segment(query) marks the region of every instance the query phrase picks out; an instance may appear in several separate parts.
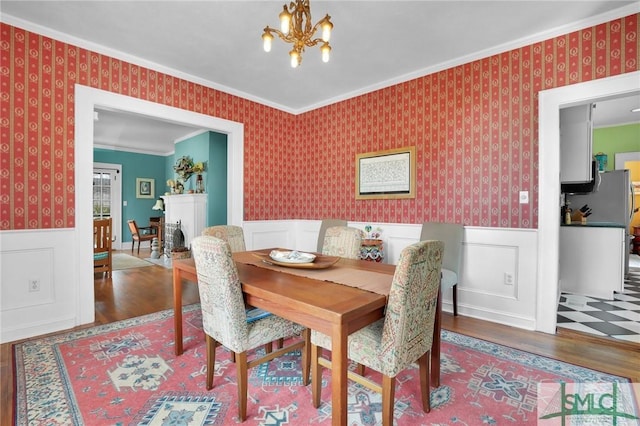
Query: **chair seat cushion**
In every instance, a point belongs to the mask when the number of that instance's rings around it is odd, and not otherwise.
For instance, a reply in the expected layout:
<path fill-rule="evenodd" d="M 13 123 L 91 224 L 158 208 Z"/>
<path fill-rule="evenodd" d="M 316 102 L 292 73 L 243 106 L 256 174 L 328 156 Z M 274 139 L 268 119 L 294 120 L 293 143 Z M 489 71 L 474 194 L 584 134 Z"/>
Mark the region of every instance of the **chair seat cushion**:
<path fill-rule="evenodd" d="M 441 270 L 442 274 L 441 283 L 441 288 L 444 289 L 448 289 L 452 287 L 457 284 L 458 280 L 457 274 L 454 272 L 450 270 L 443 268 Z"/>
<path fill-rule="evenodd" d="M 108 258 L 109 254 L 108 252 L 97 252 L 99 253 L 94 253 L 94 260 L 104 260 Z"/>

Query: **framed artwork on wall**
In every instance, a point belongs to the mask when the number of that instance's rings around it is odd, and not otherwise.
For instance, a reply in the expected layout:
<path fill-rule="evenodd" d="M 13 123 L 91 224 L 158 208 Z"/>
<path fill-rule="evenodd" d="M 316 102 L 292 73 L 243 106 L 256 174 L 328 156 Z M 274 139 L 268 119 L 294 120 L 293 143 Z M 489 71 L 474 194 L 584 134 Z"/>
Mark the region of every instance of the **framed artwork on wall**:
<path fill-rule="evenodd" d="M 136 178 L 136 198 L 155 198 L 154 189 L 154 179 L 150 178 Z"/>
<path fill-rule="evenodd" d="M 416 165 L 415 152 L 415 146 L 410 147 L 365 153 L 356 155 L 356 182 L 355 195 L 356 199 L 392 199 L 415 198 Z"/>

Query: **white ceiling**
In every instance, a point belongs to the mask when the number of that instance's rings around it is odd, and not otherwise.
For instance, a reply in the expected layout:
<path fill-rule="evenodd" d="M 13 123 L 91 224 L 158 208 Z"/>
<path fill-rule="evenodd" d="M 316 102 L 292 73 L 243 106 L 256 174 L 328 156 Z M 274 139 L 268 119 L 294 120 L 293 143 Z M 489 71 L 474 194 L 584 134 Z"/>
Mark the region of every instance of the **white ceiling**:
<path fill-rule="evenodd" d="M 318 47 L 308 48 L 298 69 L 290 69 L 287 52 L 291 47 L 276 39 L 270 54 L 263 51 L 260 37 L 265 26 L 277 27 L 283 1 L 18 1 L 2 0 L 0 7 L 2 21 L 129 62 L 170 74 L 296 114 L 443 69 L 640 11 L 640 1 L 593 0 L 551 1 L 489 1 L 477 0 L 455 1 L 311 1 L 311 10 L 314 23 L 329 13 L 334 24 L 331 42 L 333 48 L 330 63 L 321 63 Z M 95 146 L 127 147 L 145 152 L 172 153 L 174 141 L 197 130 L 168 123 L 144 122 L 143 117 L 119 117 L 117 112 L 101 111 L 95 127 Z M 608 108 L 597 106 L 596 118 Z M 640 121 L 617 117 L 620 122 Z"/>

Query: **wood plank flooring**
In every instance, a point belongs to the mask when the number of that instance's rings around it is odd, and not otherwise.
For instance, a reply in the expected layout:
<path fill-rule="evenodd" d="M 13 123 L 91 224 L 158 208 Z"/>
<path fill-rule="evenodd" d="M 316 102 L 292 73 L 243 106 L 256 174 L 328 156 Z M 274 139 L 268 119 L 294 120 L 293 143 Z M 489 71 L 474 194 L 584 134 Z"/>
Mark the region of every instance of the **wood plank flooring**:
<path fill-rule="evenodd" d="M 563 330 L 557 335 L 533 332 L 463 316 L 455 317 L 447 313 L 443 314 L 443 328 L 456 332 L 589 368 L 630 378 L 633 382 L 640 382 L 640 345 L 607 338 L 602 338 L 578 332 Z M 154 265 L 147 267 L 115 271 L 111 279 L 97 276 L 94 282 L 95 290 L 96 322 L 82 327 L 108 323 L 172 308 L 172 271 L 161 266 Z M 0 425 L 12 425 L 14 398 L 13 357 L 11 351 L 11 343 L 0 344 Z M 199 301 L 197 286 L 191 283 L 183 283 L 183 304 L 191 304 Z M 138 256 L 142 258 L 149 257 L 149 252 L 143 248 Z M 128 250 L 122 252 L 131 254 Z"/>

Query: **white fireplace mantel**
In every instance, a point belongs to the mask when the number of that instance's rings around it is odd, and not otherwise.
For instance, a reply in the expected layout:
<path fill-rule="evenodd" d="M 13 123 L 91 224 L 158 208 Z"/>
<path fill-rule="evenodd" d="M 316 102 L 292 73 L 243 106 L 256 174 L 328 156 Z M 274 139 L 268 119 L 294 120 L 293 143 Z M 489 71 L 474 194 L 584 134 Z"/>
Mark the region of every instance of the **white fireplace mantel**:
<path fill-rule="evenodd" d="M 201 234 L 206 225 L 207 203 L 207 194 L 193 194 L 177 194 L 166 196 L 162 196 L 165 206 L 165 224 L 174 224 L 181 220 L 181 229 L 184 235 L 186 247 L 190 247 L 191 240 Z M 168 234 L 166 238 L 172 238 Z"/>

